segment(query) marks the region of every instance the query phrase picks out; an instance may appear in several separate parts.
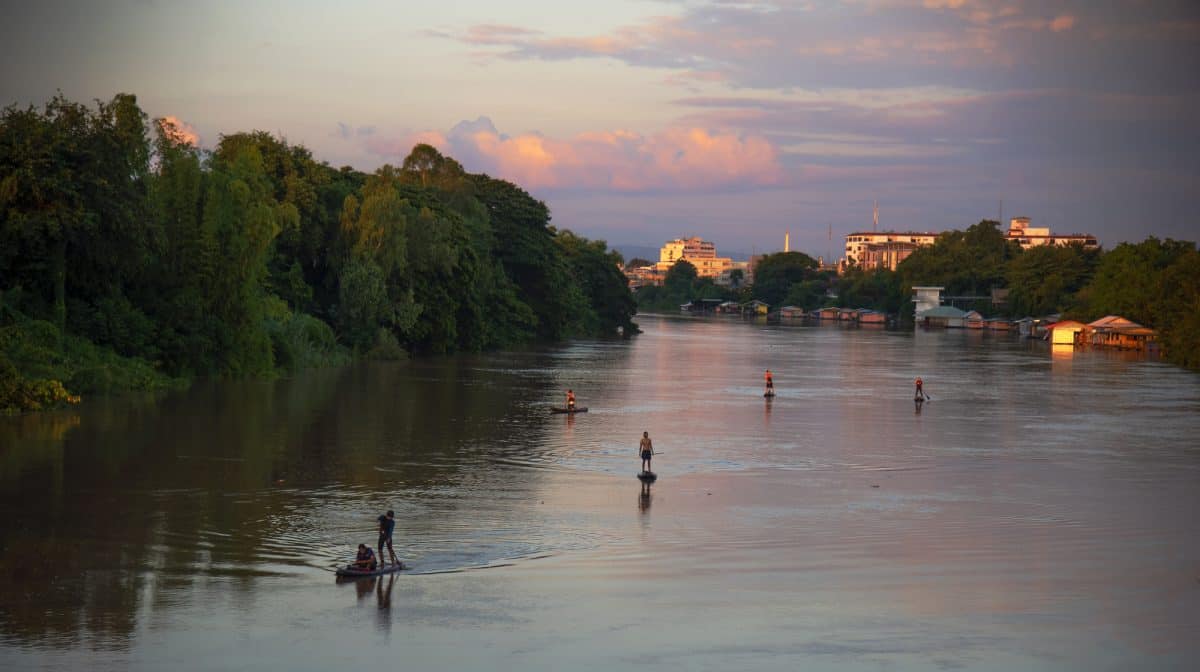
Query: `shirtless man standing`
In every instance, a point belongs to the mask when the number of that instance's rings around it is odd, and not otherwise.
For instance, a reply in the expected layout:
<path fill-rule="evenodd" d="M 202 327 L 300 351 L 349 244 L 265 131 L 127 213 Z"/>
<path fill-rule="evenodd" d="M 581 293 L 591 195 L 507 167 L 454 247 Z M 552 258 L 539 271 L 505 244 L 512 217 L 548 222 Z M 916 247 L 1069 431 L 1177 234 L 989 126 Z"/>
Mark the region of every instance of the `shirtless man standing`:
<path fill-rule="evenodd" d="M 639 449 L 644 473 L 649 473 L 653 452 L 652 443 L 647 432 L 643 432 L 643 436 L 640 442 Z"/>

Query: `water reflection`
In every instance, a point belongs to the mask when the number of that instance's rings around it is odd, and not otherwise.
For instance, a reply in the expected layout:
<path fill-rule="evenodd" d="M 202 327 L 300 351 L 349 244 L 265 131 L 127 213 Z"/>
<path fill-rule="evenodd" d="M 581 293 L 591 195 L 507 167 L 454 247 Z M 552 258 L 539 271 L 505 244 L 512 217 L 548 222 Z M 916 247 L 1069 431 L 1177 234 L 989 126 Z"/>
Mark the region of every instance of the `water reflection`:
<path fill-rule="evenodd" d="M 0 420 L 0 668 L 31 650 L 42 667 L 71 667 L 70 655 L 110 651 L 108 669 L 157 659 L 183 641 L 219 646 L 241 642 L 246 624 L 288 630 L 297 622 L 370 658 L 389 654 L 359 635 L 376 624 L 432 666 L 453 667 L 430 648 L 504 665 L 519 659 L 538 669 L 570 669 L 605 659 L 620 668 L 672 651 L 685 666 L 787 668 L 834 650 L 849 668 L 923 669 L 977 663 L 995 669 L 1045 668 L 1045 659 L 1088 670 L 1081 651 L 1113 652 L 1103 633 L 1121 632 L 1122 663 L 1165 651 L 1186 660 L 1200 611 L 1181 585 L 1194 585 L 1199 466 L 1200 378 L 1168 366 L 1080 352 L 1059 361 L 1045 344 L 945 333 L 830 329 L 646 318 L 646 333 L 631 342 L 577 343 L 564 348 L 353 367 L 273 382 L 203 384 L 163 399 L 92 402 L 69 412 Z M 374 541 L 378 510 L 395 509 L 398 552 L 414 571 L 355 583 L 355 603 L 376 608 L 344 611 L 350 593 L 329 585 L 326 569 L 345 562 L 360 541 Z M 629 515 L 627 489 L 643 430 L 670 461 L 670 479 L 654 504 L 654 535 L 649 534 L 652 484 L 640 484 L 637 517 Z M 607 627 L 636 598 L 648 622 L 671 623 L 643 644 Z M 264 652 L 301 668 L 321 649 L 292 639 L 262 645 Z M 587 392 L 589 415 L 559 420 L 546 411 L 567 387 Z M 930 416 L 906 409 L 917 372 L 938 385 Z M 763 402 L 757 378 L 767 366 L 788 384 L 786 396 Z M 398 581 L 406 619 L 435 627 L 392 630 L 391 599 Z M 476 627 L 488 645 L 422 639 Z M 547 582 L 531 558 L 553 556 Z M 781 645 L 811 631 L 812 642 Z M 641 600 L 652 589 L 664 599 Z"/>

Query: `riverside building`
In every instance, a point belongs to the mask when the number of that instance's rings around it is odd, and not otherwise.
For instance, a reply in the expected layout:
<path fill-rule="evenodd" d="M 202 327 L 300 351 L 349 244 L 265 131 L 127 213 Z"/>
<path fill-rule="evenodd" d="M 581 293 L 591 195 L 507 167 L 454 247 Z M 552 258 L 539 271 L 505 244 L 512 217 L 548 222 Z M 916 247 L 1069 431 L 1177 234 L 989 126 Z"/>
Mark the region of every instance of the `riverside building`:
<path fill-rule="evenodd" d="M 1098 241 L 1092 234 L 1077 234 L 1056 235 L 1052 234 L 1049 228 L 1036 228 L 1030 226 L 1031 219 L 1027 217 L 1015 217 L 1010 220 L 1010 227 L 1006 234 L 1006 238 L 1016 242 L 1024 249 L 1037 246 L 1048 245 L 1064 246 L 1074 244 L 1080 244 L 1084 247 L 1090 249 L 1098 248 Z"/>

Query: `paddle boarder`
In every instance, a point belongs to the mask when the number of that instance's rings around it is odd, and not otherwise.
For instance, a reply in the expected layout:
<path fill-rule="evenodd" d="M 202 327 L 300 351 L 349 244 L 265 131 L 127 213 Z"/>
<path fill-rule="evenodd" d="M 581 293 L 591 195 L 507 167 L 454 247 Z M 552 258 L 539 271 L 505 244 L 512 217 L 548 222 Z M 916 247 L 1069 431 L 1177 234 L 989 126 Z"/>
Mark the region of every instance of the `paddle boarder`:
<path fill-rule="evenodd" d="M 649 473 L 651 461 L 653 453 L 652 442 L 648 435 L 648 432 L 644 431 L 643 436 L 640 442 L 639 449 L 642 462 L 643 473 Z"/>
<path fill-rule="evenodd" d="M 919 376 L 915 381 L 915 387 L 914 400 L 924 400 L 927 398 L 923 390 L 923 381 Z"/>
<path fill-rule="evenodd" d="M 363 544 L 359 543 L 358 550 L 354 566 L 355 568 L 366 571 L 375 571 L 377 568 L 377 563 L 376 556 L 373 550 Z"/>
<path fill-rule="evenodd" d="M 378 554 L 380 559 L 384 558 L 383 551 L 385 544 L 389 552 L 392 564 L 397 565 L 397 559 L 393 549 L 392 538 L 395 524 L 394 511 L 388 510 L 385 515 L 378 516 L 379 525 Z"/>
<path fill-rule="evenodd" d="M 576 399 L 574 394 L 572 390 L 568 389 L 566 398 L 567 402 L 567 411 L 574 411 L 576 403 Z"/>
<path fill-rule="evenodd" d="M 765 384 L 765 390 L 764 395 L 774 395 L 773 380 L 773 376 L 771 371 L 767 369 L 764 374 Z"/>

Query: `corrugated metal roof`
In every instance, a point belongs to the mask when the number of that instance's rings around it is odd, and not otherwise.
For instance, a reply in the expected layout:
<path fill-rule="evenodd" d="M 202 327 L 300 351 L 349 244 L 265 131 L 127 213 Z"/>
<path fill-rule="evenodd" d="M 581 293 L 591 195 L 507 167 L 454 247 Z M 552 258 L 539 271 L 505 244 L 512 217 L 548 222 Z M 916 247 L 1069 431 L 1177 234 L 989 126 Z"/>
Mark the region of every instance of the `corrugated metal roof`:
<path fill-rule="evenodd" d="M 965 311 L 949 306 L 939 306 L 921 314 L 920 318 L 961 318 L 966 315 Z"/>

